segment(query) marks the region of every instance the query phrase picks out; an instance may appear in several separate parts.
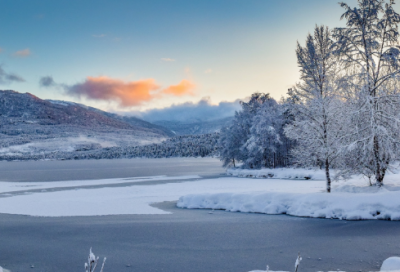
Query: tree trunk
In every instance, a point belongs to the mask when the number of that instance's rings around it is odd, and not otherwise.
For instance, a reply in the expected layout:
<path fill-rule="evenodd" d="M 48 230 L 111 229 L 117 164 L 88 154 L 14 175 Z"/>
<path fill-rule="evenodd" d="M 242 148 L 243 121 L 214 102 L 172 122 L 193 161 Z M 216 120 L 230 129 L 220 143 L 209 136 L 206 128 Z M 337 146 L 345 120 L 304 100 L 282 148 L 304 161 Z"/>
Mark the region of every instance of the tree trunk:
<path fill-rule="evenodd" d="M 325 164 L 325 170 L 327 186 L 327 192 L 330 193 L 331 191 L 331 181 L 329 169 L 329 161 L 330 160 L 326 159 Z"/>
<path fill-rule="evenodd" d="M 374 136 L 373 143 L 374 144 L 373 149 L 375 161 L 375 174 L 376 184 L 378 187 L 382 187 L 383 185 L 383 181 L 385 170 L 381 168 L 379 157 L 379 144 L 378 137 L 376 136 Z"/>
<path fill-rule="evenodd" d="M 275 151 L 273 154 L 273 168 L 275 168 Z"/>

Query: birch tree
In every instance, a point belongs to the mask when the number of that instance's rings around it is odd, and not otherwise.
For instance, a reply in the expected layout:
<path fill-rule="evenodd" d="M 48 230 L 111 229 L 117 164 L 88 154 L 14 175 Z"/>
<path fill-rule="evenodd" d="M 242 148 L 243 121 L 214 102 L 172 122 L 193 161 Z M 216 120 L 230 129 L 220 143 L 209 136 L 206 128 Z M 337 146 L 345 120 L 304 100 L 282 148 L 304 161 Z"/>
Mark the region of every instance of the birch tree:
<path fill-rule="evenodd" d="M 293 150 L 293 154 L 298 160 L 298 164 L 318 164 L 325 167 L 326 183 L 326 188 L 327 192 L 331 192 L 331 180 L 330 167 L 335 161 L 338 155 L 338 144 L 339 134 L 341 131 L 340 118 L 343 109 L 337 95 L 336 75 L 339 68 L 339 61 L 333 54 L 332 48 L 333 42 L 328 28 L 323 26 L 316 26 L 314 34 L 308 36 L 304 47 L 298 43 L 296 53 L 301 76 L 301 82 L 294 88 L 289 90 L 289 96 L 298 102 L 292 106 L 292 110 L 295 120 L 285 128 L 285 132 L 288 137 L 297 141 L 299 145 Z"/>
<path fill-rule="evenodd" d="M 335 28 L 333 37 L 337 40 L 334 46 L 335 51 L 344 62 L 351 75 L 347 78 L 349 82 L 345 91 L 346 98 L 353 107 L 350 130 L 347 136 L 347 150 L 358 155 L 358 164 L 351 166 L 356 170 L 373 173 L 377 186 L 383 186 L 383 180 L 391 162 L 398 158 L 399 132 L 399 90 L 397 84 L 399 77 L 400 70 L 398 38 L 399 38 L 398 27 L 400 20 L 400 15 L 393 10 L 394 0 L 387 1 L 383 0 L 358 0 L 358 7 L 352 8 L 345 3 L 339 3 L 346 10 L 340 19 L 346 19 L 346 28 Z M 369 170 L 360 170 L 363 168 L 372 168 Z"/>

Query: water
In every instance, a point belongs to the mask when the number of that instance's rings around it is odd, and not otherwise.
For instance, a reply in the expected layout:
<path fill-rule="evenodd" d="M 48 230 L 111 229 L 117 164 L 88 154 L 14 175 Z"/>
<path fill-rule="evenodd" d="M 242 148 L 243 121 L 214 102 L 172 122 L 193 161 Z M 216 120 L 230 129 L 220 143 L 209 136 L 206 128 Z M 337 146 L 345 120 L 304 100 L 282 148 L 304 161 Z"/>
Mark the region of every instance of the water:
<path fill-rule="evenodd" d="M 166 159 L 126 159 L 104 160 L 87 160 L 65 161 L 42 161 L 0 162 L 0 181 L 61 181 L 72 180 L 117 178 L 138 177 L 164 175 L 172 176 L 185 175 L 194 175 L 211 176 L 220 175 L 225 172 L 219 159 L 211 158 L 170 158 Z"/>
<path fill-rule="evenodd" d="M 383 260 L 390 256 L 400 255 L 400 222 L 376 221 L 348 221 L 300 218 L 291 216 L 235 213 L 220 211 L 177 209 L 174 203 L 167 202 L 155 204 L 158 208 L 173 212 L 171 215 L 138 215 L 46 218 L 0 214 L 0 265 L 13 271 L 82 271 L 90 247 L 93 247 L 94 254 L 107 257 L 105 271 L 186 271 L 190 272 L 219 271 L 243 272 L 263 268 L 268 264 L 271 270 L 293 271 L 296 257 L 299 250 L 303 258 L 299 271 L 341 270 L 350 271 L 377 271 Z M 0 180 L 21 181 L 39 181 L 110 178 L 119 178 L 139 176 L 200 174 L 206 176 L 217 176 L 223 172 L 219 160 L 208 159 L 164 159 L 158 160 L 144 159 L 122 160 L 23 162 L 0 163 Z"/>

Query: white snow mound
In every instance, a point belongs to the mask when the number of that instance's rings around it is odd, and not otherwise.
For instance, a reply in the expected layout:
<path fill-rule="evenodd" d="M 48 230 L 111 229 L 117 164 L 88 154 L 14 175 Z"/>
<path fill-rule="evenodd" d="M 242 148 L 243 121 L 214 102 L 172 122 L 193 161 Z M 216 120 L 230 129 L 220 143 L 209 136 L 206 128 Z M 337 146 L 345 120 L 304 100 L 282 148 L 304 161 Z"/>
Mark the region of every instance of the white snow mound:
<path fill-rule="evenodd" d="M 12 272 L 9 270 L 5 269 L 0 266 L 0 272 Z"/>
<path fill-rule="evenodd" d="M 400 271 L 400 257 L 390 257 L 386 259 L 382 264 L 380 271 Z"/>
<path fill-rule="evenodd" d="M 357 194 L 347 193 L 284 193 L 280 192 L 250 193 L 239 193 L 195 194 L 183 196 L 178 200 L 177 206 L 181 208 L 188 208 L 193 209 L 197 208 L 216 209 L 221 209 L 236 212 L 249 212 L 271 214 L 287 214 L 296 216 L 322 218 L 330 218 L 350 220 L 380 219 L 393 220 L 400 220 L 400 191 L 392 191 L 382 190 L 382 192 Z"/>

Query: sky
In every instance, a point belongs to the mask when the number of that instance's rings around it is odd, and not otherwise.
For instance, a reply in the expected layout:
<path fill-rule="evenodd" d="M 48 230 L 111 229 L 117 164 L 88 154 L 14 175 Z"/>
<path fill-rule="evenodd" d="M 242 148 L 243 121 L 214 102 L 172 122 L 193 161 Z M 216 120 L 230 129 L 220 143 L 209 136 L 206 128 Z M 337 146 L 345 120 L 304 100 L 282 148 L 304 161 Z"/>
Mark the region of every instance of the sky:
<path fill-rule="evenodd" d="M 303 43 L 316 24 L 323 24 L 332 28 L 345 25 L 340 19 L 343 10 L 335 0 L 190 0 L 122 0 L 116 1 L 106 0 L 56 0 L 0 0 L 2 9 L 0 20 L 0 89 L 10 89 L 20 92 L 29 92 L 43 99 L 54 99 L 78 102 L 105 110 L 123 112 L 140 112 L 189 104 L 194 105 L 207 103 L 212 106 L 224 105 L 247 97 L 256 92 L 270 93 L 276 100 L 285 95 L 287 90 L 299 80 L 295 51 L 297 41 Z M 345 1 L 354 7 L 356 1 Z"/>

